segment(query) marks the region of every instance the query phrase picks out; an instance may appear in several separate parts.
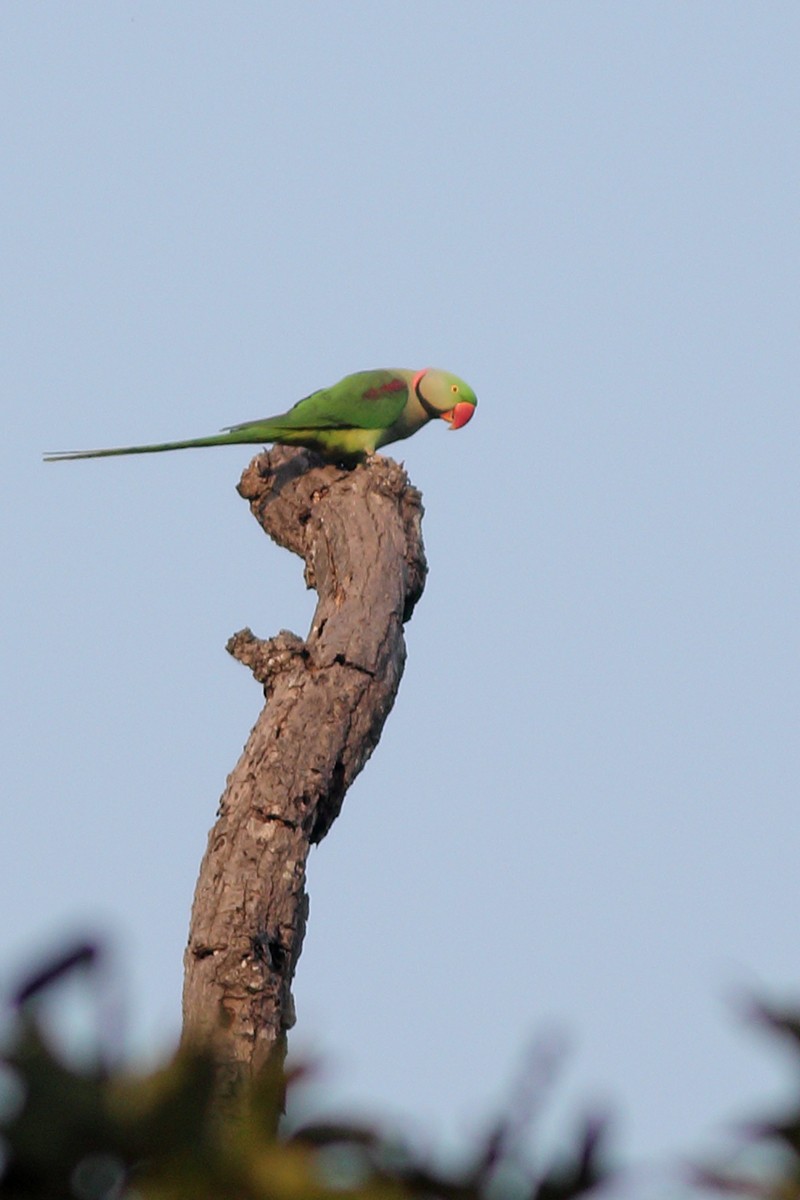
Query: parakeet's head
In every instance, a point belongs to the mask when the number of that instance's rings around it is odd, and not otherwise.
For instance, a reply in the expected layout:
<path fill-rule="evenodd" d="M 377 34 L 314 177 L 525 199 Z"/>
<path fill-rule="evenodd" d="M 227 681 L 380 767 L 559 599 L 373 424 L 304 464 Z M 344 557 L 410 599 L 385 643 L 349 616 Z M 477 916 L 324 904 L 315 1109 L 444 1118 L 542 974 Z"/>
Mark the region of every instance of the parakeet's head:
<path fill-rule="evenodd" d="M 418 373 L 414 379 L 414 387 L 417 398 L 429 417 L 442 419 L 448 422 L 452 430 L 463 427 L 473 416 L 477 402 L 476 395 L 467 383 L 454 374 L 441 370 L 429 368 Z"/>

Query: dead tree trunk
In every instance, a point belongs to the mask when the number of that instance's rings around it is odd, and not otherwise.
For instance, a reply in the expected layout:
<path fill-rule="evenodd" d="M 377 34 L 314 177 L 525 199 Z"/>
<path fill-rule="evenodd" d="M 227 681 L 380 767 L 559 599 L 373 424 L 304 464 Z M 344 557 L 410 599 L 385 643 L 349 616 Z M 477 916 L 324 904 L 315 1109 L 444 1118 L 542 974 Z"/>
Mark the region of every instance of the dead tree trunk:
<path fill-rule="evenodd" d="M 304 869 L 310 846 L 324 837 L 339 812 L 347 789 L 375 747 L 396 695 L 405 662 L 403 628 L 423 590 L 426 568 L 421 532 L 422 500 L 399 465 L 384 458 L 350 471 L 320 462 L 307 452 L 277 448 L 251 462 L 238 487 L 268 536 L 304 558 L 306 583 L 318 591 L 318 603 L 307 640 L 285 631 L 264 642 L 245 629 L 231 638 L 227 647 L 263 683 L 267 702 L 228 781 L 198 876 L 184 966 L 184 1040 L 215 1044 L 228 1085 L 260 1068 L 294 1022 L 291 983 L 301 950 L 308 907 Z"/>

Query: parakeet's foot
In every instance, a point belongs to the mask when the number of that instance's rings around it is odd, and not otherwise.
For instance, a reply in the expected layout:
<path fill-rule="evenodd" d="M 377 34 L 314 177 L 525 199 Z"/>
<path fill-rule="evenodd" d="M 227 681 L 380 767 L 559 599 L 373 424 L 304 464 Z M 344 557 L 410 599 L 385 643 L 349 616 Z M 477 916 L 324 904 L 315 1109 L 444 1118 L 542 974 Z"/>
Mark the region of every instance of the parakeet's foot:
<path fill-rule="evenodd" d="M 325 456 L 322 460 L 346 470 L 352 470 L 364 463 L 368 460 L 367 455 L 361 453 L 356 454 L 342 454 L 334 456 L 330 455 Z"/>

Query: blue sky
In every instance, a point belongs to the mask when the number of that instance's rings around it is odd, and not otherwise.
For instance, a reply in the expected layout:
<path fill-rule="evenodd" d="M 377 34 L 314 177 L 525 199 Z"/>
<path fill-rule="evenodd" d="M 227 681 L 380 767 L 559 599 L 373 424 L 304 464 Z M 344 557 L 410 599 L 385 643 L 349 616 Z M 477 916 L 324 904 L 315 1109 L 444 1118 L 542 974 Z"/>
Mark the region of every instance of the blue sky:
<path fill-rule="evenodd" d="M 398 449 L 425 498 L 429 585 L 408 630 L 409 666 L 382 742 L 310 865 L 311 920 L 297 977 L 295 1046 L 321 1056 L 331 1098 L 388 1118 L 410 1114 L 429 1143 L 464 1144 L 506 1094 L 530 1038 L 557 1025 L 571 1038 L 562 1087 L 565 1106 L 608 1100 L 617 1109 L 617 1143 L 627 1158 L 652 1164 L 710 1143 L 729 1120 L 777 1098 L 784 1083 L 778 1060 L 736 1020 L 733 996 L 800 996 L 797 908 L 798 650 L 798 155 L 800 11 L 794 3 L 648 3 L 164 4 L 91 1 L 81 5 L 4 4 L 0 14 L 3 274 L 3 708 L 6 823 L 0 846 L 0 962 L 6 971 L 68 931 L 96 928 L 113 936 L 128 998 L 131 1044 L 145 1057 L 169 1048 L 178 1030 L 182 954 L 196 872 L 220 792 L 261 705 L 258 685 L 223 649 L 234 629 L 306 631 L 313 607 L 297 562 L 267 541 L 234 491 L 248 448 L 43 466 L 42 451 L 187 437 L 274 412 L 353 369 L 437 364 L 465 376 L 481 399 L 475 420 L 455 437 L 432 427 Z"/>

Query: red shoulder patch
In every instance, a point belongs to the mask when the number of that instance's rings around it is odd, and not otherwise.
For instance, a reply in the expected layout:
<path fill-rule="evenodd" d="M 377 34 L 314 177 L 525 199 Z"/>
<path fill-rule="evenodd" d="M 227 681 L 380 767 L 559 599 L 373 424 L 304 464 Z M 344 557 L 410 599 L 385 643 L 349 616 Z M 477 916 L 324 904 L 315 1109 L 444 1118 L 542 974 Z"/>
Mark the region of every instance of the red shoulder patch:
<path fill-rule="evenodd" d="M 367 399 L 377 399 L 381 396 L 404 390 L 407 386 L 403 380 L 395 378 L 380 386 L 371 388 L 367 390 L 363 393 L 363 397 Z"/>

